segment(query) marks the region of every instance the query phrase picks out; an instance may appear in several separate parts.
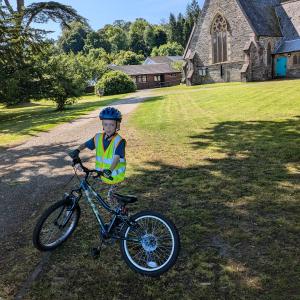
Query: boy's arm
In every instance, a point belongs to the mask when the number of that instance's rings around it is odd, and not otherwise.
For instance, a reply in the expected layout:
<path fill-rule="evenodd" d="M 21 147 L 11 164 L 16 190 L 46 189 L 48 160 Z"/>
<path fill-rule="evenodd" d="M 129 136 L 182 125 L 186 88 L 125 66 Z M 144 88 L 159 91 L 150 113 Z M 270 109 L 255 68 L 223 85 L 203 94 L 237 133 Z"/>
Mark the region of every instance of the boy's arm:
<path fill-rule="evenodd" d="M 95 149 L 95 145 L 94 138 L 91 139 L 84 143 L 80 145 L 76 148 L 75 149 L 70 151 L 69 153 L 72 158 L 74 158 L 78 157 L 78 156 L 80 152 L 81 151 L 87 148 L 91 149 L 89 150 L 93 150 Z"/>
<path fill-rule="evenodd" d="M 113 161 L 109 169 L 103 170 L 104 173 L 106 177 L 110 177 L 112 172 L 116 167 L 118 164 L 120 160 L 120 158 L 125 158 L 125 152 L 126 140 L 123 139 L 117 147 L 116 151 L 113 157 Z"/>
<path fill-rule="evenodd" d="M 109 169 L 104 169 L 103 172 L 105 176 L 106 177 L 110 177 L 112 173 L 112 172 L 115 168 L 119 162 L 120 158 L 120 156 L 118 155 L 114 155 L 112 164 L 111 165 Z"/>
<path fill-rule="evenodd" d="M 84 143 L 80 145 L 77 147 L 78 150 L 81 151 L 87 148 L 86 143 Z"/>
<path fill-rule="evenodd" d="M 111 171 L 113 171 L 119 162 L 120 160 L 120 158 L 125 158 L 125 152 L 126 140 L 123 139 L 119 144 L 117 147 L 116 152 L 115 152 L 112 164 L 110 168 Z"/>
<path fill-rule="evenodd" d="M 119 162 L 120 158 L 120 156 L 118 155 L 114 155 L 112 164 L 111 165 L 109 169 L 104 169 L 103 172 L 105 176 L 105 177 L 109 178 L 111 176 L 112 172 L 115 168 Z"/>
<path fill-rule="evenodd" d="M 112 165 L 111 163 L 110 171 L 113 171 L 119 162 L 120 158 L 120 156 L 118 155 L 114 155 Z"/>

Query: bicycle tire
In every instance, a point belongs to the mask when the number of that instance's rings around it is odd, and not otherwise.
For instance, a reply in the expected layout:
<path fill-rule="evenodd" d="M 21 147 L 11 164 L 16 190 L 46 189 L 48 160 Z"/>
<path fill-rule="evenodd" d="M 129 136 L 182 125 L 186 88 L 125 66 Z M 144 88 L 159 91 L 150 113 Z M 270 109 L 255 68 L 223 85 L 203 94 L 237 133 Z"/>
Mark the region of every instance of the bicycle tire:
<path fill-rule="evenodd" d="M 60 208 L 64 208 L 70 206 L 71 203 L 69 199 L 65 199 L 55 203 L 51 206 L 42 214 L 37 223 L 34 229 L 33 234 L 33 243 L 36 248 L 41 251 L 51 251 L 57 248 L 69 238 L 72 234 L 76 228 L 78 224 L 81 212 L 79 205 L 75 206 L 71 212 L 72 215 L 70 217 L 67 224 L 68 224 L 73 216 L 74 214 L 74 218 L 72 221 L 71 226 L 64 235 L 57 240 L 53 242 L 49 245 L 45 245 L 41 239 L 41 232 L 45 223 L 51 215 L 54 212 Z"/>

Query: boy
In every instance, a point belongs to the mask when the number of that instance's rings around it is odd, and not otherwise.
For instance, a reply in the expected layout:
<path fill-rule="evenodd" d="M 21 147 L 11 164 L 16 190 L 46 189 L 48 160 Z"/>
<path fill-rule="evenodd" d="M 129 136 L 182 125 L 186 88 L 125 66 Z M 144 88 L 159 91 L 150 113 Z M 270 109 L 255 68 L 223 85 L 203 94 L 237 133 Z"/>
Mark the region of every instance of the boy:
<path fill-rule="evenodd" d="M 112 107 L 107 107 L 100 112 L 99 117 L 102 122 L 103 129 L 103 133 L 97 133 L 94 137 L 78 147 L 76 150 L 71 151 L 70 155 L 73 159 L 78 157 L 79 153 L 86 148 L 92 150 L 96 149 L 96 170 L 103 171 L 104 175 L 101 179 L 105 183 L 112 185 L 109 193 L 110 195 L 116 185 L 124 180 L 126 168 L 125 151 L 126 141 L 116 132 L 120 130 L 120 125 L 122 118 L 121 112 L 117 109 Z M 111 176 L 113 180 L 107 179 Z"/>

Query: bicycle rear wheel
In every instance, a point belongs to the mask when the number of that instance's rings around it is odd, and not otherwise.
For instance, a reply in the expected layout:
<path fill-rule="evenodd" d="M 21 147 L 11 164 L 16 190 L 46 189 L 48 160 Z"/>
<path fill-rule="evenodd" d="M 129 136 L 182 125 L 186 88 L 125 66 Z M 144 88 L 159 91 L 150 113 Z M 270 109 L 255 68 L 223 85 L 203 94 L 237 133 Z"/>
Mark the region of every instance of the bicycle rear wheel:
<path fill-rule="evenodd" d="M 69 238 L 75 229 L 78 223 L 80 216 L 80 208 L 77 204 L 72 210 L 72 202 L 68 199 L 64 199 L 54 204 L 47 209 L 42 215 L 38 221 L 34 229 L 33 234 L 33 243 L 36 248 L 41 251 L 49 251 L 53 250 L 59 246 Z"/>
<path fill-rule="evenodd" d="M 136 225 L 122 227 L 122 237 L 129 240 L 121 240 L 120 245 L 122 257 L 130 268 L 141 274 L 152 277 L 156 277 L 168 271 L 175 263 L 179 254 L 180 244 L 179 234 L 175 226 L 171 221 L 161 214 L 151 211 L 145 211 L 136 214 L 130 218 Z"/>

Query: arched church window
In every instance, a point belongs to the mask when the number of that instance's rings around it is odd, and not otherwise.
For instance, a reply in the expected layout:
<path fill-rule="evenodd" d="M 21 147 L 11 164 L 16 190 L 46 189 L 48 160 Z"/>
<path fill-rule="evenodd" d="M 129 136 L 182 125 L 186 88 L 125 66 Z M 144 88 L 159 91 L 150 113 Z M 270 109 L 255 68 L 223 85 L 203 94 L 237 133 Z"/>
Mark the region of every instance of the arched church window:
<path fill-rule="evenodd" d="M 211 30 L 212 44 L 212 51 L 213 63 L 217 63 L 227 61 L 227 33 L 228 29 L 227 22 L 225 18 L 219 14 L 218 14 L 215 18 L 212 24 Z"/>

